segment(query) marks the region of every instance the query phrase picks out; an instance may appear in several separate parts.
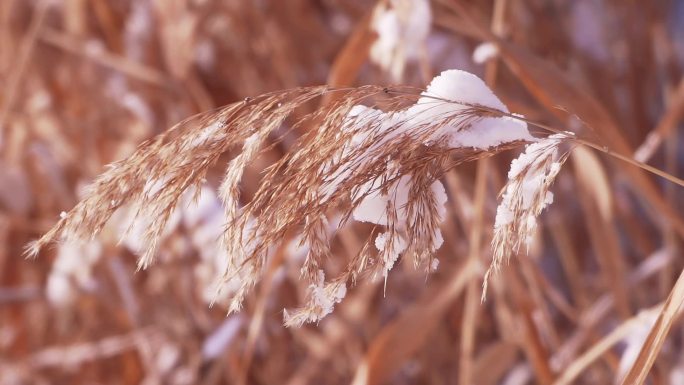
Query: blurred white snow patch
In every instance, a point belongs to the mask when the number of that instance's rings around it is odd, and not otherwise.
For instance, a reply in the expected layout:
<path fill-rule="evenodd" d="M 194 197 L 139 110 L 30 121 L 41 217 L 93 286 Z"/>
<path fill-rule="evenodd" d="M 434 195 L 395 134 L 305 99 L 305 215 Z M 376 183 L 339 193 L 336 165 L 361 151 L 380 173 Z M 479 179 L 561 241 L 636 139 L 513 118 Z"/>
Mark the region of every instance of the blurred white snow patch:
<path fill-rule="evenodd" d="M 220 356 L 234 340 L 243 325 L 243 318 L 239 314 L 230 316 L 204 340 L 201 351 L 203 360 L 206 361 L 212 360 Z"/>
<path fill-rule="evenodd" d="M 435 141 L 446 137 L 451 148 L 472 148 L 485 150 L 506 143 L 514 141 L 535 141 L 527 129 L 527 124 L 523 121 L 506 116 L 500 117 L 474 117 L 472 113 L 467 112 L 475 106 L 480 106 L 499 111 L 506 114 L 510 113 L 506 106 L 502 103 L 479 77 L 468 72 L 460 70 L 446 70 L 433 79 L 428 87 L 416 104 L 407 110 L 408 120 L 407 124 L 414 126 L 424 125 L 449 118 L 450 124 L 439 128 L 431 137 L 429 141 Z M 457 115 L 462 112 L 462 116 Z"/>
<path fill-rule="evenodd" d="M 199 190 L 189 191 L 184 197 L 181 209 L 182 221 L 189 234 L 192 245 L 199 255 L 200 259 L 194 270 L 195 276 L 199 284 L 198 289 L 204 302 L 208 304 L 215 302 L 224 303 L 228 301 L 229 295 L 235 290 L 235 284 L 229 284 L 217 294 L 217 287 L 222 287 L 224 273 L 228 267 L 229 260 L 225 247 L 222 247 L 221 240 L 224 233 L 224 228 L 226 221 L 224 209 L 214 190 L 209 185 L 202 185 Z"/>
<path fill-rule="evenodd" d="M 394 81 L 400 82 L 407 62 L 418 58 L 421 52 L 425 47 L 425 41 L 431 31 L 432 15 L 428 0 L 390 0 L 379 2 L 374 11 L 371 22 L 371 29 L 379 35 L 371 47 L 370 52 L 370 60 L 391 75 Z"/>
<path fill-rule="evenodd" d="M 120 243 L 136 255 L 142 255 L 148 247 L 148 242 L 145 236 L 148 228 L 154 224 L 154 219 L 142 214 L 138 215 L 138 210 L 130 208 L 121 212 L 121 216 L 113 216 L 114 219 L 113 223 L 118 223 L 118 231 Z M 167 221 L 162 234 L 162 239 L 167 237 L 177 229 L 181 217 L 178 210 L 174 210 Z"/>
<path fill-rule="evenodd" d="M 68 242 L 60 244 L 57 250 L 57 256 L 47 279 L 46 288 L 46 295 L 49 302 L 55 306 L 62 307 L 68 306 L 74 303 L 78 296 L 79 291 L 84 290 L 92 290 L 95 286 L 95 281 L 92 275 L 92 271 L 93 267 L 101 257 L 102 253 L 102 246 L 97 240 L 85 243 Z"/>
<path fill-rule="evenodd" d="M 157 368 L 161 374 L 167 374 L 171 372 L 173 368 L 177 365 L 179 360 L 181 356 L 181 349 L 176 345 L 169 342 L 161 344 L 157 349 L 155 353 L 155 363 Z"/>
<path fill-rule="evenodd" d="M 483 64 L 492 59 L 498 56 L 499 52 L 498 46 L 491 42 L 485 42 L 478 45 L 473 52 L 472 57 L 473 61 L 478 64 Z"/>
<path fill-rule="evenodd" d="M 194 57 L 195 61 L 202 70 L 209 71 L 214 69 L 216 61 L 216 51 L 213 42 L 209 39 L 203 39 L 195 46 Z"/>
<path fill-rule="evenodd" d="M 680 363 L 672 369 L 669 375 L 670 384 L 684 384 L 684 363 Z"/>
<path fill-rule="evenodd" d="M 529 383 L 532 378 L 532 372 L 529 365 L 520 363 L 513 367 L 507 374 L 501 383 L 503 385 L 524 385 Z"/>
<path fill-rule="evenodd" d="M 634 363 L 641 349 L 656 321 L 660 312 L 660 308 L 646 310 L 639 312 L 634 323 L 630 324 L 630 331 L 626 333 L 626 337 L 624 341 L 625 345 L 625 349 L 621 356 L 617 372 L 616 383 L 621 383 L 621 381 Z"/>

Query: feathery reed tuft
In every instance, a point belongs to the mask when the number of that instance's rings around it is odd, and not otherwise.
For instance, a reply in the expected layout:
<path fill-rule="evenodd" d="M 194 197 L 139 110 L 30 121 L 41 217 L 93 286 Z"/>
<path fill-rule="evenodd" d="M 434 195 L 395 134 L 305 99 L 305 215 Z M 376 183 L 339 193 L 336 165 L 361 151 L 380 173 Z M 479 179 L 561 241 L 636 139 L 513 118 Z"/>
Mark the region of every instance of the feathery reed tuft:
<path fill-rule="evenodd" d="M 235 289 L 229 307 L 230 312 L 239 310 L 246 295 L 258 282 L 274 247 L 296 234 L 307 251 L 300 277 L 310 286 L 308 300 L 301 309 L 285 314 L 288 326 L 322 319 L 344 296 L 348 285 L 363 275 L 384 279 L 401 256 L 410 256 L 416 266 L 424 266 L 427 272 L 434 266 L 433 255 L 443 242 L 440 226 L 446 215 L 446 192 L 440 180 L 445 171 L 458 164 L 534 140 L 523 122 L 510 117 L 507 109 L 477 77 L 462 71 L 447 71 L 435 78 L 424 93 L 410 88 L 369 86 L 346 89 L 309 87 L 266 94 L 185 120 L 154 140 L 143 144 L 129 159 L 116 163 L 94 182 L 85 198 L 29 249 L 29 255 L 36 255 L 43 246 L 52 241 L 86 239 L 94 237 L 118 208 L 128 204 L 144 222 L 144 248 L 138 266 L 143 269 L 151 263 L 166 224 L 185 192 L 202 184 L 209 167 L 216 163 L 222 153 L 241 147 L 239 153 L 228 163 L 218 194 L 225 207 L 226 227 L 222 241 L 229 260 L 222 281 Z M 331 257 L 331 235 L 327 229 L 331 214 L 341 214 L 340 228 L 352 220 L 371 223 L 377 227 L 375 240 L 370 239 L 339 275 L 327 280 L 322 268 L 324 260 Z M 240 195 L 240 182 L 245 169 L 260 153 L 281 126 L 307 128 L 306 132 L 287 155 L 266 169 L 260 184 L 251 200 L 245 202 Z M 296 110 L 324 93 L 340 93 L 335 101 L 293 123 L 287 120 Z M 522 173 L 531 175 L 547 165 L 545 160 L 541 164 L 533 163 Z M 384 109 L 368 107 L 362 103 L 374 103 Z M 536 209 L 541 203 L 536 201 L 528 208 Z M 523 232 L 516 221 L 513 231 Z M 513 210 L 522 210 L 519 203 Z"/>

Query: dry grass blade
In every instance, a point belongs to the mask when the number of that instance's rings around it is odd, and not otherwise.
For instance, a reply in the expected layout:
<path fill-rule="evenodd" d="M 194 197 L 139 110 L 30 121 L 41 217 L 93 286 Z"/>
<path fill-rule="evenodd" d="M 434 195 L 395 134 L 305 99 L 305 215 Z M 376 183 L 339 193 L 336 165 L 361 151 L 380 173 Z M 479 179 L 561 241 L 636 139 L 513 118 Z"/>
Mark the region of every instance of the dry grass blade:
<path fill-rule="evenodd" d="M 644 383 L 649 372 L 658 355 L 665 340 L 675 320 L 681 312 L 681 307 L 684 302 L 684 270 L 680 275 L 662 308 L 658 317 L 634 363 L 620 384 L 627 385 L 640 385 Z"/>
<path fill-rule="evenodd" d="M 402 312 L 401 316 L 383 328 L 379 335 L 373 340 L 363 360 L 358 368 L 352 385 L 376 385 L 386 382 L 399 367 L 406 360 L 422 346 L 435 326 L 439 322 L 447 308 L 462 291 L 470 280 L 477 275 L 478 267 L 476 262 L 469 260 L 453 271 L 452 276 L 443 287 L 436 290 L 436 294 L 424 295 L 422 300 L 416 305 Z"/>
<path fill-rule="evenodd" d="M 39 1 L 34 14 L 26 36 L 22 42 L 21 51 L 18 55 L 16 69 L 13 74 L 9 78 L 10 80 L 6 86 L 5 96 L 3 98 L 2 106 L 0 109 L 0 133 L 2 133 L 5 127 L 7 117 L 13 107 L 17 97 L 17 93 L 27 68 L 29 60 L 33 51 L 44 20 L 50 7 L 49 1 Z"/>
<path fill-rule="evenodd" d="M 597 157 L 586 148 L 577 148 L 572 152 L 572 157 L 579 187 L 578 198 L 585 212 L 599 213 L 599 215 L 584 215 L 588 230 L 589 238 L 597 251 L 596 256 L 601 267 L 601 273 L 605 275 L 605 282 L 608 282 L 617 302 L 618 308 L 624 319 L 629 318 L 632 314 L 625 278 L 625 272 L 624 253 L 621 247 L 613 216 L 613 204 L 609 185 L 603 168 Z"/>
<path fill-rule="evenodd" d="M 357 25 L 343 48 L 336 57 L 329 74 L 327 83 L 331 86 L 352 86 L 358 75 L 363 65 L 368 58 L 370 46 L 377 38 L 370 28 L 371 13 L 368 13 Z"/>
<path fill-rule="evenodd" d="M 640 322 L 637 316 L 629 319 L 613 329 L 610 333 L 603 337 L 580 356 L 566 366 L 560 376 L 555 380 L 554 385 L 567 385 L 575 383 L 577 379 L 587 368 L 616 344 L 633 332 L 634 325 Z"/>
<path fill-rule="evenodd" d="M 684 116 L 684 80 L 681 80 L 678 87 L 674 92 L 671 103 L 666 112 L 662 117 L 652 132 L 650 132 L 644 141 L 634 153 L 634 158 L 641 162 L 647 162 L 654 154 L 662 142 L 675 128 Z"/>

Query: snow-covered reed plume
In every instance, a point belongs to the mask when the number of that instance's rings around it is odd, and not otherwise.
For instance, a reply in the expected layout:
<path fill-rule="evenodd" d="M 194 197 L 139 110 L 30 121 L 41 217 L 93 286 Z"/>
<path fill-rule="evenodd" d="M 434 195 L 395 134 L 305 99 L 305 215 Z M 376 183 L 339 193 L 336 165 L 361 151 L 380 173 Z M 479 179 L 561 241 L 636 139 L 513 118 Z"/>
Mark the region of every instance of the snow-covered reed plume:
<path fill-rule="evenodd" d="M 309 287 L 308 299 L 301 308 L 286 314 L 286 323 L 292 326 L 321 319 L 343 299 L 348 286 L 364 275 L 383 279 L 401 256 L 430 271 L 437 264 L 432 255 L 444 243 L 439 224 L 445 219 L 447 195 L 440 179 L 447 170 L 463 162 L 535 141 L 523 120 L 509 113 L 508 109 L 476 75 L 452 69 L 434 78 L 426 90 L 369 86 L 343 90 L 320 86 L 281 91 L 255 97 L 185 120 L 158 137 L 143 144 L 132 157 L 114 164 L 91 185 L 87 196 L 40 239 L 29 247 L 28 254 L 35 255 L 47 244 L 54 241 L 91 239 L 99 232 L 117 209 L 125 205 L 132 207 L 136 218 L 143 218 L 141 268 L 151 263 L 167 222 L 187 190 L 200 191 L 208 169 L 218 161 L 221 153 L 234 153 L 226 168 L 218 193 L 225 210 L 225 230 L 222 235 L 227 260 L 222 282 L 234 282 L 230 311 L 238 310 L 249 290 L 257 284 L 272 253 L 286 241 L 297 236 L 306 252 L 300 275 Z M 520 177 L 520 185 L 505 194 L 504 204 L 513 215 L 541 209 L 547 202 L 545 194 L 557 161 L 548 149 L 561 138 L 531 144 L 523 157 L 512 178 Z M 337 229 L 352 221 L 372 223 L 376 229 L 340 273 L 329 279 L 322 262 L 332 256 L 330 223 L 338 223 Z M 248 200 L 240 195 L 240 184 L 246 167 L 277 140 L 275 133 L 297 126 L 307 130 L 281 159 L 266 168 L 256 191 Z M 502 247 L 519 245 L 510 234 L 529 234 L 529 218 L 523 223 L 502 211 L 497 220 L 498 253 L 503 254 Z M 307 114 L 301 107 L 329 91 L 341 94 L 334 102 Z M 534 187 L 523 182 L 537 176 L 544 194 L 526 192 Z M 298 120 L 289 117 L 297 109 Z"/>
<path fill-rule="evenodd" d="M 537 218 L 543 209 L 553 202 L 553 195 L 549 190 L 567 157 L 567 153 L 559 154 L 559 147 L 563 140 L 572 137 L 572 132 L 555 134 L 528 145 L 523 153 L 517 158 L 512 161 L 508 175 L 508 181 L 504 189 L 502 200 L 497 209 L 492 244 L 494 254 L 491 266 L 485 275 L 483 297 L 486 293 L 486 288 L 489 276 L 500 268 L 502 262 L 508 258 L 512 253 L 518 252 L 521 245 L 530 246 L 537 224 Z"/>

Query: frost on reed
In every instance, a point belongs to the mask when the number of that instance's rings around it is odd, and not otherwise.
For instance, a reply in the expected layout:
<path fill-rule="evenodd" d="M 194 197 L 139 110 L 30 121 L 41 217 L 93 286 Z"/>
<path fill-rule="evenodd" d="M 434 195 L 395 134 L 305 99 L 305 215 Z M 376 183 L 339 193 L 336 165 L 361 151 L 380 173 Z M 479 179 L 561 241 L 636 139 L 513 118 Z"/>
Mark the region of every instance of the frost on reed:
<path fill-rule="evenodd" d="M 187 191 L 199 191 L 208 170 L 224 152 L 238 153 L 228 163 L 218 193 L 225 210 L 225 230 L 221 236 L 227 261 L 222 283 L 234 289 L 228 310 L 237 311 L 251 288 L 257 283 L 274 249 L 289 239 L 297 237 L 306 253 L 300 275 L 309 288 L 305 306 L 285 315 L 286 324 L 293 325 L 319 320 L 343 299 L 348 286 L 364 275 L 383 279 L 401 256 L 428 270 L 437 263 L 432 256 L 444 241 L 439 227 L 446 214 L 446 192 L 439 179 L 446 170 L 460 163 L 534 141 L 523 121 L 514 117 L 477 76 L 453 69 L 437 76 L 423 93 L 407 88 L 362 87 L 340 90 L 323 87 L 308 87 L 266 94 L 190 118 L 143 145 L 128 159 L 115 163 L 91 185 L 87 196 L 27 251 L 34 256 L 49 242 L 90 239 L 100 232 L 117 209 L 127 206 L 144 225 L 140 235 L 143 244 L 139 267 L 149 266 L 167 222 Z M 276 131 L 295 126 L 305 128 L 303 135 L 283 157 L 265 170 L 258 188 L 249 201 L 240 196 L 240 184 L 245 169 L 263 150 L 278 140 Z M 322 262 L 332 254 L 330 244 L 336 230 L 353 220 L 375 225 L 371 236 L 337 276 L 328 278 Z M 527 161 L 511 174 L 522 176 L 520 190 L 528 176 L 543 174 L 544 185 L 548 187 L 552 155 L 546 156 L 547 140 L 531 145 L 526 153 L 540 160 Z M 508 244 L 518 245 L 509 235 L 527 231 L 530 226 L 502 213 L 497 221 L 498 253 Z M 546 195 L 531 194 L 525 201 L 512 190 L 503 197 L 514 216 L 525 210 L 539 211 L 546 201 Z M 341 96 L 333 103 L 293 120 L 290 115 L 326 92 L 338 92 Z M 333 216 L 341 218 L 331 233 L 329 223 Z M 378 108 L 366 106 L 375 102 Z"/>

